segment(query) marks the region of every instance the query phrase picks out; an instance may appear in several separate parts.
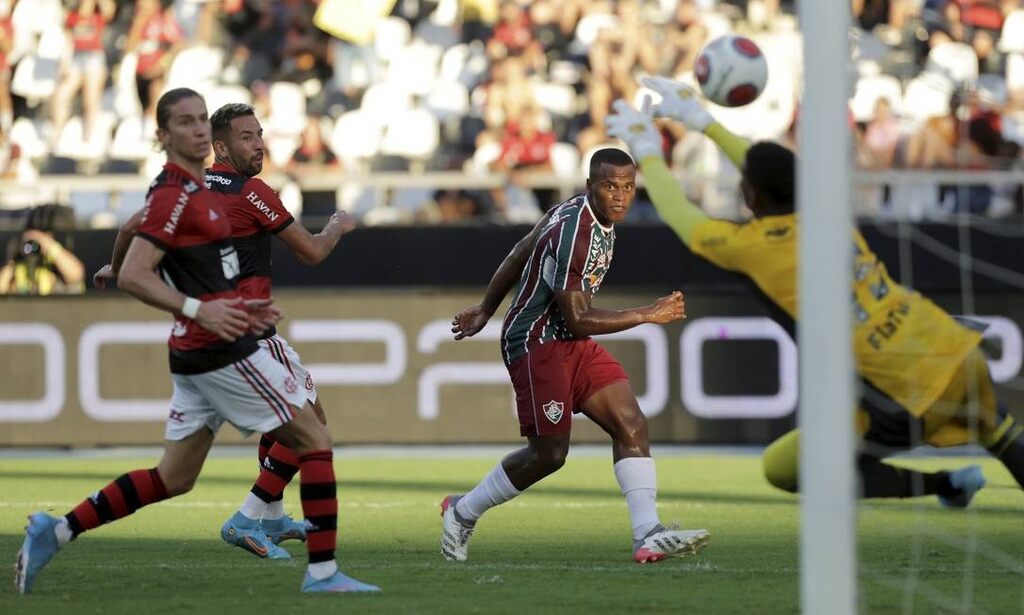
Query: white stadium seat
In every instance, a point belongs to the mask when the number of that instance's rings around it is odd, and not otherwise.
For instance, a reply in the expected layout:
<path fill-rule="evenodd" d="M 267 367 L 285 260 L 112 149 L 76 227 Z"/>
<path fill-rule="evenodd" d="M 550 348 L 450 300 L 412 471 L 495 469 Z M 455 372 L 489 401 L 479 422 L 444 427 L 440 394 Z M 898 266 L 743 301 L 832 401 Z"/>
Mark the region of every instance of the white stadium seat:
<path fill-rule="evenodd" d="M 426 108 L 430 110 L 441 122 L 453 118 L 459 118 L 468 114 L 469 110 L 469 95 L 464 85 L 456 81 L 440 81 L 435 83 L 433 89 L 428 93 L 424 102 Z"/>
<path fill-rule="evenodd" d="M 139 161 L 143 160 L 155 150 L 155 140 L 152 135 L 144 134 L 143 121 L 140 115 L 123 119 L 117 126 L 108 154 L 111 159 Z"/>
<path fill-rule="evenodd" d="M 900 83 L 895 77 L 888 75 L 861 76 L 857 82 L 850 106 L 855 119 L 859 121 L 867 121 L 873 118 L 875 106 L 878 100 L 884 98 L 888 100 L 893 110 L 900 109 L 902 104 L 902 89 Z"/>
<path fill-rule="evenodd" d="M 907 85 L 903 98 L 902 115 L 910 120 L 915 124 L 919 124 L 932 117 L 942 117 L 949 114 L 949 105 L 952 94 L 952 85 L 945 77 L 931 73 L 926 72 L 911 80 Z"/>
<path fill-rule="evenodd" d="M 553 173 L 561 177 L 577 177 L 580 167 L 580 156 L 578 150 L 573 144 L 559 142 L 552 145 L 550 152 L 550 159 Z"/>
<path fill-rule="evenodd" d="M 337 120 L 331 134 L 330 147 L 337 157 L 345 161 L 352 161 L 371 158 L 379 152 L 382 133 L 382 126 L 365 111 L 356 110 L 344 113 Z"/>
<path fill-rule="evenodd" d="M 10 140 L 21 148 L 23 158 L 30 159 L 39 158 L 45 156 L 48 152 L 47 144 L 41 137 L 38 129 L 31 119 L 26 117 L 20 117 L 14 121 L 10 131 Z"/>
<path fill-rule="evenodd" d="M 400 50 L 393 55 L 387 71 L 387 80 L 398 87 L 417 95 L 425 95 L 430 91 L 436 79 L 442 50 L 437 46 L 416 43 L 410 46 Z"/>
<path fill-rule="evenodd" d="M 395 54 L 408 45 L 411 38 L 411 31 L 408 23 L 403 19 L 396 17 L 386 17 L 378 22 L 376 26 L 374 44 L 377 55 L 380 59 L 389 62 Z"/>
<path fill-rule="evenodd" d="M 381 148 L 382 154 L 399 156 L 415 160 L 423 160 L 435 152 L 438 146 L 440 131 L 437 119 L 427 109 L 413 109 L 394 115 L 386 126 L 384 138 Z"/>
<path fill-rule="evenodd" d="M 576 112 L 576 94 L 574 89 L 568 85 L 539 82 L 531 83 L 534 94 L 534 100 L 543 108 L 550 113 L 564 117 L 573 117 Z"/>
<path fill-rule="evenodd" d="M 998 44 L 998 48 L 1005 53 L 1024 53 L 1024 9 L 1018 9 L 1011 12 L 1005 19 Z"/>
<path fill-rule="evenodd" d="M 306 124 L 306 99 L 302 89 L 298 84 L 287 82 L 275 82 L 270 87 L 269 95 L 270 101 L 270 116 L 267 121 L 268 132 L 275 134 L 282 134 L 296 136 L 301 133 Z"/>
<path fill-rule="evenodd" d="M 165 88 L 189 87 L 196 90 L 203 89 L 201 84 L 214 83 L 219 79 L 223 66 L 223 50 L 202 45 L 197 45 L 180 50 L 175 56 L 168 71 Z"/>

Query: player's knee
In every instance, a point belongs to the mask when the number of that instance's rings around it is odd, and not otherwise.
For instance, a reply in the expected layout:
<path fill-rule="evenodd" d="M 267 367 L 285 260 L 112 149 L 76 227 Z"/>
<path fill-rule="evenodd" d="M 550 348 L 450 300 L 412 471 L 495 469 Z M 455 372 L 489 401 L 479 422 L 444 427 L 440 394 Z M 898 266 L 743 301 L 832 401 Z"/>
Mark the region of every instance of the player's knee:
<path fill-rule="evenodd" d="M 538 447 L 533 450 L 533 462 L 548 473 L 554 472 L 561 468 L 564 464 L 568 454 L 568 443 L 554 442 L 541 447 Z"/>
<path fill-rule="evenodd" d="M 646 418 L 637 407 L 636 412 L 630 414 L 621 421 L 618 426 L 619 432 L 616 436 L 616 440 L 621 444 L 633 447 L 645 447 L 648 443 L 648 426 Z"/>
<path fill-rule="evenodd" d="M 196 476 L 191 476 L 174 475 L 167 477 L 162 477 L 165 489 L 169 497 L 176 497 L 190 492 L 194 487 L 196 480 Z"/>

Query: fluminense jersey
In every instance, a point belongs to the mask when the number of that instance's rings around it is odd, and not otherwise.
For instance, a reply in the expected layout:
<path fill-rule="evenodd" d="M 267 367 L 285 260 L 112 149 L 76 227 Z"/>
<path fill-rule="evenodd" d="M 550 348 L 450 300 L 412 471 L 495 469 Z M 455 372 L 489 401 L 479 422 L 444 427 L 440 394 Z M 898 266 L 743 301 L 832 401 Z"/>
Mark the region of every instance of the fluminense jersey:
<path fill-rule="evenodd" d="M 517 285 L 513 302 L 504 319 L 502 330 L 502 354 L 506 364 L 510 365 L 528 351 L 530 344 L 574 339 L 555 300 L 555 291 L 581 291 L 593 296 L 598 290 L 611 264 L 615 235 L 613 227 L 602 226 L 598 221 L 585 195 L 579 195 L 554 207 L 531 253 Z"/>
<path fill-rule="evenodd" d="M 149 188 L 143 217 L 136 235 L 151 242 L 165 252 L 158 266 L 159 273 L 169 285 L 187 295 L 204 301 L 223 298 L 242 298 L 238 289 L 239 261 L 231 237 L 231 225 L 226 212 L 209 192 L 182 167 L 168 162 Z M 255 336 L 246 335 L 233 342 L 223 342 L 218 335 L 199 326 L 194 320 L 177 315 L 169 341 L 171 373 L 196 374 L 218 369 L 246 357 L 258 349 Z"/>
<path fill-rule="evenodd" d="M 927 298 L 894 282 L 859 232 L 855 232 L 851 263 L 854 269 L 852 296 L 854 321 L 853 344 L 858 372 L 864 379 L 917 416 L 921 416 L 942 393 L 963 360 L 981 341 L 981 332 L 963 326 Z M 714 220 L 698 223 L 691 239 L 691 251 L 726 269 L 741 272 L 750 278 L 768 298 L 795 320 L 797 316 L 797 262 L 798 226 L 795 214 L 759 218 L 743 224 Z"/>

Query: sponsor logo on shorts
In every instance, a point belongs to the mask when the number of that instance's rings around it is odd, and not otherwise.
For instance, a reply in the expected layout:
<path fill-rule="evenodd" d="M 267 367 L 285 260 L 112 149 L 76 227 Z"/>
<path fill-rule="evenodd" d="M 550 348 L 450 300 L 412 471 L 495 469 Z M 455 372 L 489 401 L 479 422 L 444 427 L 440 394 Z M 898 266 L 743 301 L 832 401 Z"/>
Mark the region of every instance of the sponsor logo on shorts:
<path fill-rule="evenodd" d="M 284 388 L 288 394 L 295 394 L 298 389 L 298 384 L 294 377 L 288 375 L 284 380 Z"/>
<path fill-rule="evenodd" d="M 563 415 L 564 409 L 564 404 L 553 400 L 542 406 L 543 412 L 550 422 L 557 424 Z"/>
<path fill-rule="evenodd" d="M 182 412 L 172 409 L 169 411 L 168 420 L 173 421 L 180 423 L 184 423 L 184 413 Z"/>
<path fill-rule="evenodd" d="M 305 381 L 305 387 L 307 391 L 312 391 L 314 388 L 313 379 L 312 381 L 311 375 L 307 373 Z"/>

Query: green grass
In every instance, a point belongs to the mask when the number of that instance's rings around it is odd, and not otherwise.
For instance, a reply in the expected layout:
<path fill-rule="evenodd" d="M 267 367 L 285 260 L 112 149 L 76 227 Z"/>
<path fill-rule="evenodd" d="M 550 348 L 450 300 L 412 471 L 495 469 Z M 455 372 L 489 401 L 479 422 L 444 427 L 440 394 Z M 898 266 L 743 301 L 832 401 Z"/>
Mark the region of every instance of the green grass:
<path fill-rule="evenodd" d="M 757 456 L 700 455 L 659 458 L 660 508 L 663 521 L 710 529 L 713 541 L 703 555 L 646 566 L 632 565 L 627 512 L 607 460 L 587 456 L 571 459 L 563 470 L 518 499 L 491 511 L 480 523 L 470 549 L 471 562 L 456 565 L 442 561 L 438 549 L 439 525 L 437 503 L 447 493 L 464 491 L 493 466 L 494 458 L 339 459 L 335 462 L 340 485 L 339 553 L 342 570 L 385 589 L 380 596 L 302 596 L 298 590 L 305 565 L 301 543 L 285 543 L 295 559 L 284 563 L 261 560 L 219 541 L 219 527 L 242 499 L 255 475 L 249 458 L 212 458 L 193 492 L 87 534 L 60 553 L 38 579 L 34 595 L 17 596 L 9 579 L 0 584 L 0 613 L 264 613 L 277 615 L 323 608 L 351 612 L 426 613 L 621 613 L 638 611 L 759 614 L 799 612 L 798 500 L 769 488 L 760 478 Z M 871 613 L 1023 613 L 1024 497 L 1018 490 L 994 488 L 982 491 L 969 511 L 942 511 L 932 498 L 912 502 L 878 501 L 860 507 L 859 532 L 862 610 Z M 154 459 L 53 459 L 0 459 L 0 554 L 13 563 L 27 514 L 44 507 L 60 514 L 125 470 L 153 465 Z M 984 461 L 990 483 L 1007 485 L 1013 482 L 999 464 Z M 937 467 L 967 463 L 964 459 L 914 460 L 911 465 Z M 300 513 L 296 488 L 286 494 L 289 511 Z"/>

